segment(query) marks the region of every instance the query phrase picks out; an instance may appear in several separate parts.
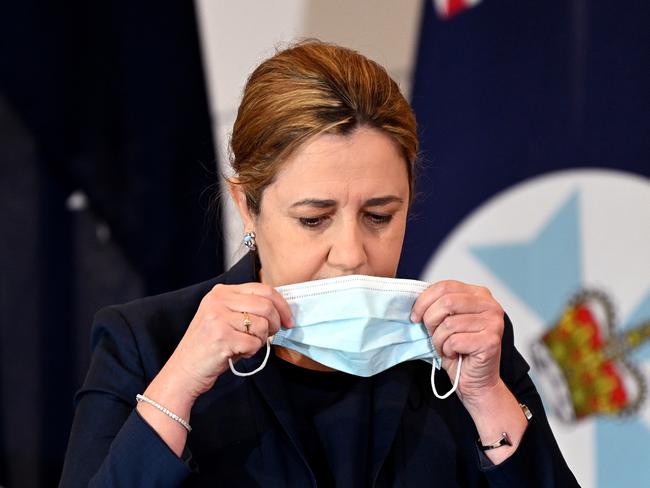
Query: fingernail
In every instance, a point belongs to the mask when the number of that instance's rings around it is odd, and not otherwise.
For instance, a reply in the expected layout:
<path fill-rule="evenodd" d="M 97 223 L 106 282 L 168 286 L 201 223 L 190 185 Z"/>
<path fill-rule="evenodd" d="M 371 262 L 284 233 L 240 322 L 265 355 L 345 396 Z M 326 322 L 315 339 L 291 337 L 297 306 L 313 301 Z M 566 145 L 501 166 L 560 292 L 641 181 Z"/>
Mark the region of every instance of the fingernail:
<path fill-rule="evenodd" d="M 411 322 L 416 322 L 416 315 L 413 313 L 411 313 L 410 318 Z"/>

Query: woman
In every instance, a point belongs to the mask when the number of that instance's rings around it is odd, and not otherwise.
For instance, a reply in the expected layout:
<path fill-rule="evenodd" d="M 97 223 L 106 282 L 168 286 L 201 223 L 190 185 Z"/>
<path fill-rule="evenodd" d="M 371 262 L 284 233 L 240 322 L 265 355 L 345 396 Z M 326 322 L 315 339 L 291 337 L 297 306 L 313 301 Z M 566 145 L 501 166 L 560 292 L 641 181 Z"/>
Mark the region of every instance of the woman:
<path fill-rule="evenodd" d="M 558 450 L 524 361 L 513 346 L 512 327 L 487 289 L 454 281 L 434 283 L 416 299 L 410 319 L 415 323 L 423 321 L 448 375 L 453 378 L 464 357 L 457 394 L 443 401 L 432 397 L 426 363 L 407 361 L 367 379 L 336 371 L 290 349 L 274 346 L 268 365 L 248 379 L 232 374 L 229 364 L 250 372 L 263 362 L 268 337 L 294 325 L 291 309 L 275 286 L 354 274 L 394 278 L 398 264 L 413 187 L 417 144 L 415 120 L 410 107 L 383 68 L 351 50 L 310 40 L 283 51 L 262 63 L 249 78 L 232 133 L 233 176 L 228 184 L 245 226 L 244 242 L 253 250 L 223 276 L 188 288 L 99 311 L 94 324 L 92 365 L 77 399 L 77 408 L 61 485 L 66 486 L 311 486 L 379 486 L 429 483 L 441 486 L 571 486 L 577 484 Z M 449 386 L 449 379 L 438 374 L 439 384 Z"/>

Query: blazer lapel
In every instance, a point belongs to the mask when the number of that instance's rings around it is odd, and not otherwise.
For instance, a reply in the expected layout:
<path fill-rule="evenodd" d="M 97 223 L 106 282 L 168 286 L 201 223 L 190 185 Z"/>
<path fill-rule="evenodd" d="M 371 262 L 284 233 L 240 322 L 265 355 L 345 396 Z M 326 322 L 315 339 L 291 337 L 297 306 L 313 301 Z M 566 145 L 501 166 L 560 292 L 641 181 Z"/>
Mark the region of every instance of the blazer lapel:
<path fill-rule="evenodd" d="M 315 484 L 315 479 L 307 460 L 304 455 L 306 451 L 301 439 L 296 422 L 296 418 L 293 414 L 290 403 L 287 398 L 287 393 L 280 375 L 270 359 L 264 369 L 247 379 L 253 383 L 261 396 L 268 405 L 305 465 L 305 468 L 312 478 L 312 484 Z M 264 346 L 256 355 L 249 359 L 242 359 L 237 363 L 237 367 L 241 372 L 251 371 L 259 367 L 266 353 L 266 349 Z"/>
<path fill-rule="evenodd" d="M 372 436 L 371 457 L 372 461 L 371 474 L 372 485 L 376 482 L 379 472 L 384 463 L 396 436 L 412 383 L 412 375 L 407 363 L 392 368 L 374 377 L 374 388 L 373 399 L 374 403 L 372 425 Z"/>

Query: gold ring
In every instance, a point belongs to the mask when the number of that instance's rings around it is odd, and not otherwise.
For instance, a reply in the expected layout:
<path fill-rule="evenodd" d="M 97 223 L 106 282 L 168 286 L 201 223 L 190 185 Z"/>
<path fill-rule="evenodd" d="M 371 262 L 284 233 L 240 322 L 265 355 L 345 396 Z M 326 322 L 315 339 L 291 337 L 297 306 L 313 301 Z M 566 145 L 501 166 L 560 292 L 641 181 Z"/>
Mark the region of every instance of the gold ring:
<path fill-rule="evenodd" d="M 244 316 L 243 323 L 244 326 L 247 334 L 250 334 L 250 326 L 252 325 L 252 321 L 251 321 L 248 313 L 246 312 L 242 312 L 243 316 Z"/>

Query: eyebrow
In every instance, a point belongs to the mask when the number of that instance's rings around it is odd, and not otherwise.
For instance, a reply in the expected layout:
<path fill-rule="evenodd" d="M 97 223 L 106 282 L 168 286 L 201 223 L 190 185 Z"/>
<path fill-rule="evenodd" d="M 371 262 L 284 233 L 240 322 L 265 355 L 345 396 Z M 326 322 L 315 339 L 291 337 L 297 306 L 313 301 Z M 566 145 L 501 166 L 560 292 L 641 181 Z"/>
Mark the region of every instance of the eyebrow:
<path fill-rule="evenodd" d="M 337 202 L 332 199 L 319 199 L 309 198 L 295 202 L 289 208 L 293 208 L 301 206 L 308 206 L 318 208 L 328 208 L 336 206 Z M 371 198 L 365 201 L 363 205 L 365 207 L 374 207 L 386 205 L 395 202 L 403 203 L 403 199 L 399 197 L 391 195 L 385 196 Z"/>
<path fill-rule="evenodd" d="M 370 207 L 381 206 L 396 202 L 403 203 L 403 199 L 399 197 L 391 195 L 386 196 L 378 197 L 369 199 L 364 202 L 364 207 Z"/>
<path fill-rule="evenodd" d="M 327 208 L 332 207 L 336 205 L 336 201 L 331 199 L 319 199 L 307 198 L 309 199 L 304 199 L 296 202 L 291 205 L 290 208 L 293 208 L 301 206 L 307 206 L 319 208 Z"/>

